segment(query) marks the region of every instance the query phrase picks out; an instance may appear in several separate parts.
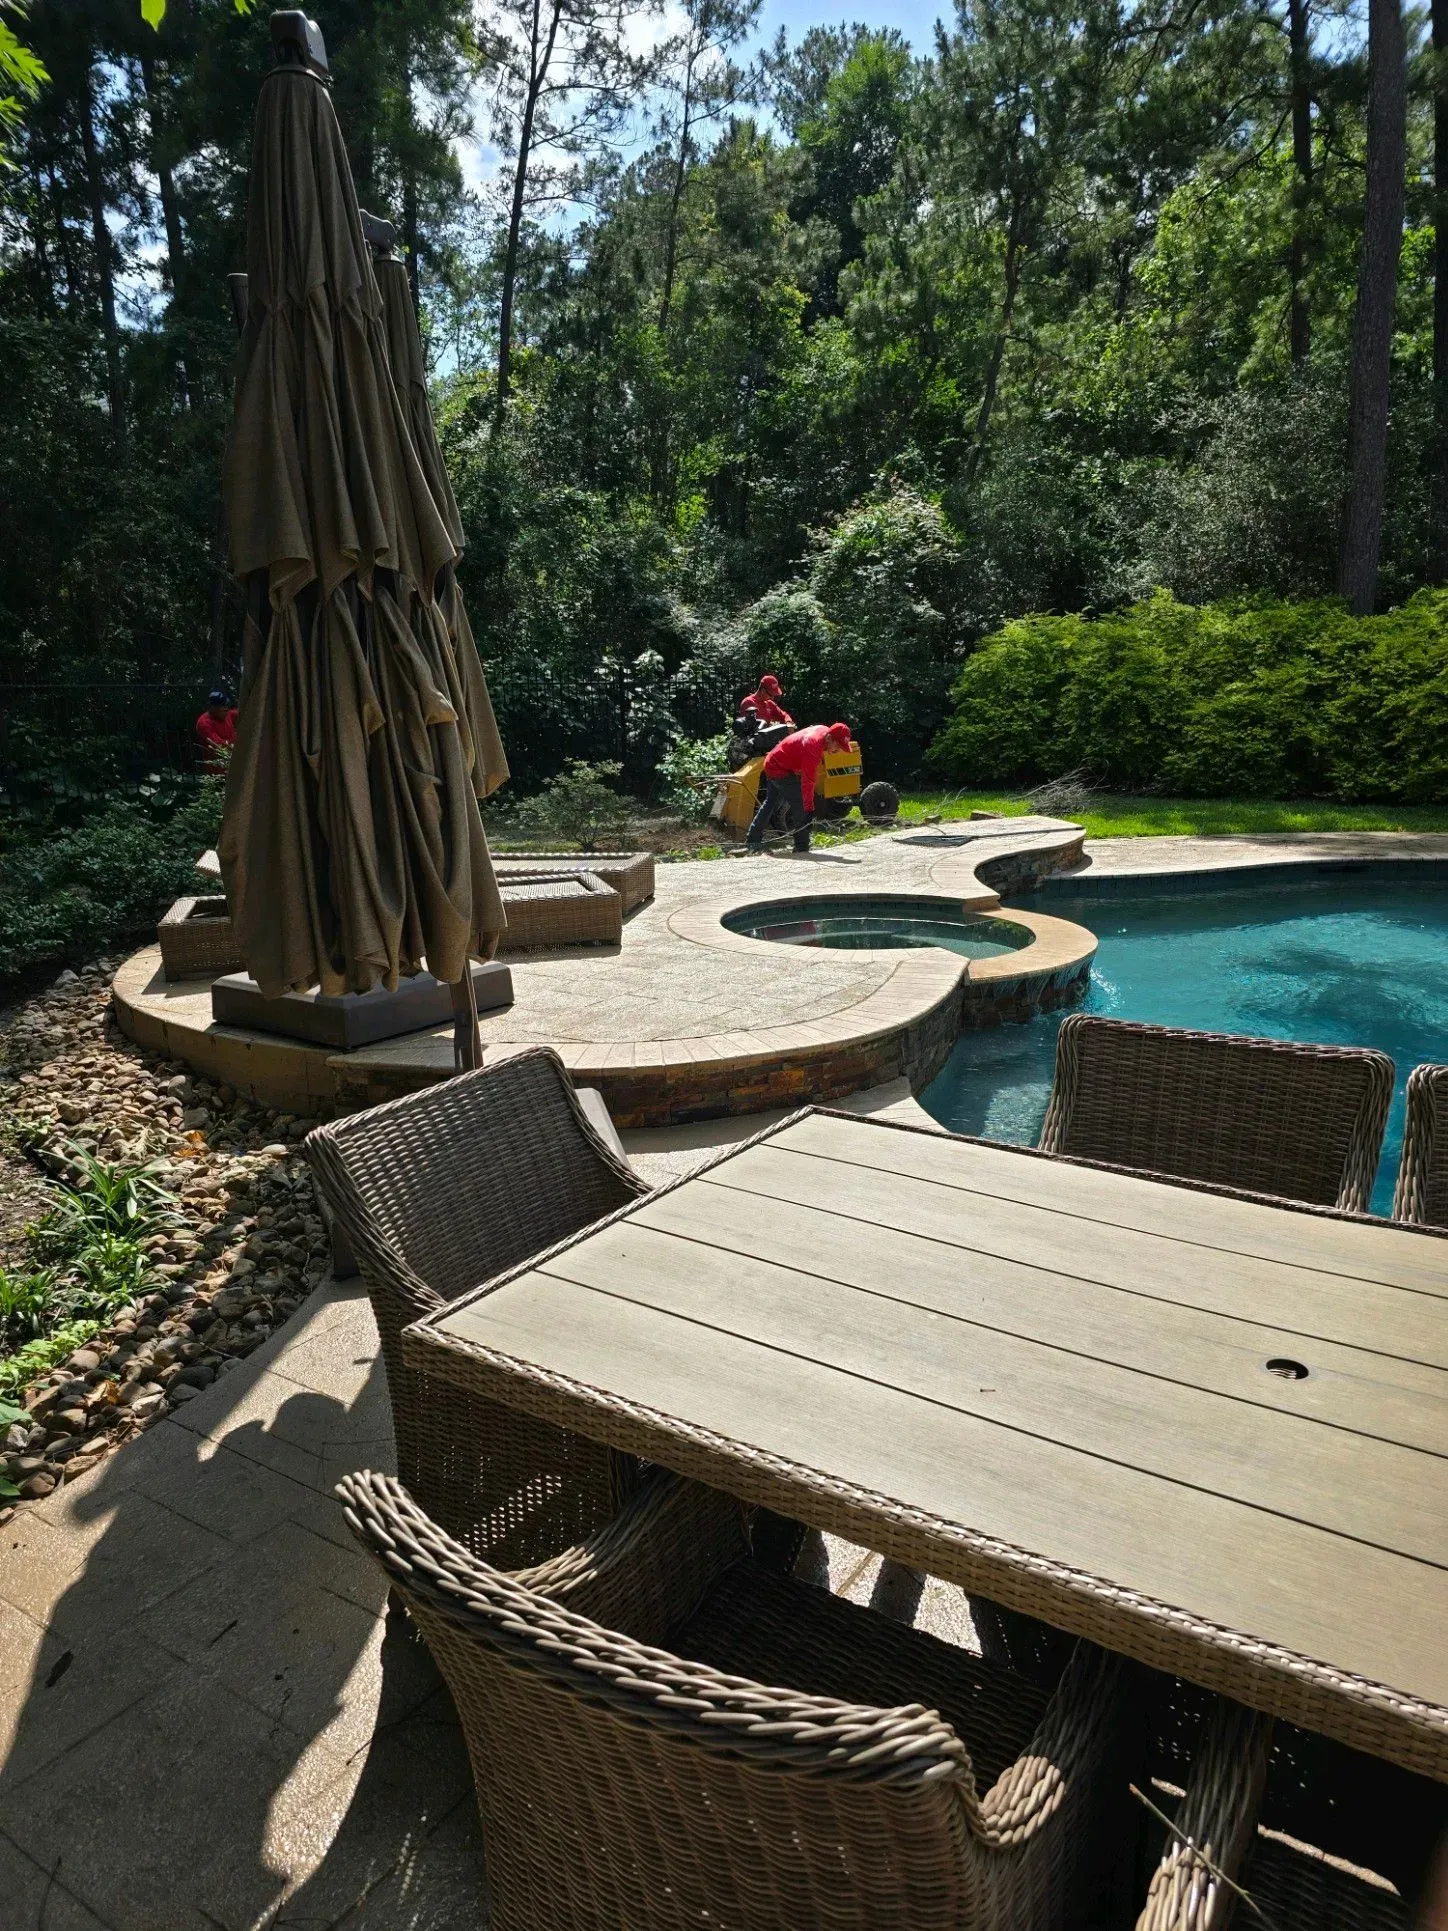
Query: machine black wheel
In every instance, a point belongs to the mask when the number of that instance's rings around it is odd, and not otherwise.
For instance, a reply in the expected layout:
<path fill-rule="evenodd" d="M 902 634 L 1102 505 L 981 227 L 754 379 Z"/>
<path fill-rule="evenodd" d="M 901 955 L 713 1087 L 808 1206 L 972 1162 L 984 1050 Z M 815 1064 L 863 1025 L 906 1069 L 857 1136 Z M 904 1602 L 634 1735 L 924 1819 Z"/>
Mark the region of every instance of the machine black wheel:
<path fill-rule="evenodd" d="M 814 816 L 820 820 L 839 820 L 847 817 L 855 802 L 854 798 L 829 798 L 817 796 L 814 809 Z"/>
<path fill-rule="evenodd" d="M 865 787 L 859 798 L 860 812 L 867 822 L 874 824 L 887 823 L 897 818 L 900 800 L 898 790 L 886 781 L 875 781 Z"/>

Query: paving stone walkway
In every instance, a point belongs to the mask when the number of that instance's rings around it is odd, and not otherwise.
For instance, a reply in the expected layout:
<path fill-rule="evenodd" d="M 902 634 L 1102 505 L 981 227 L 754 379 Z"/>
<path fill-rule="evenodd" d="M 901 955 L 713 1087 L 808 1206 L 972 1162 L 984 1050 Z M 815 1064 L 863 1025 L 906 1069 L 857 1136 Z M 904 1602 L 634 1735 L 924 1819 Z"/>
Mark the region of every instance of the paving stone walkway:
<path fill-rule="evenodd" d="M 487 1924 L 483 1855 L 467 1761 L 447 1691 L 374 1568 L 353 1545 L 331 1489 L 346 1470 L 394 1465 L 389 1412 L 369 1304 L 356 1281 L 325 1284 L 263 1350 L 100 1468 L 15 1517 L 0 1533 L 0 1921 L 6 1931 L 479 1931 Z M 961 1592 L 910 1576 L 865 1551 L 829 1542 L 830 1586 L 957 1641 L 971 1638 Z M 640 1161 L 707 1158 L 708 1148 L 645 1152 Z"/>

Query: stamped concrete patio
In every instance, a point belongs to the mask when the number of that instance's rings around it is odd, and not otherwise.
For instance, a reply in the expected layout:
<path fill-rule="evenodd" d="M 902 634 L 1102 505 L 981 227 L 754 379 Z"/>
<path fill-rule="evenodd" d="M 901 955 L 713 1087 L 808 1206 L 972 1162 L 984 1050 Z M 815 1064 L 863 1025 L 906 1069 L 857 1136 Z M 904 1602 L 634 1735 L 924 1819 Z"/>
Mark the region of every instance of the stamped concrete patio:
<path fill-rule="evenodd" d="M 391 1466 L 391 1430 L 370 1308 L 356 1281 L 324 1283 L 272 1339 L 205 1391 L 94 1471 L 17 1514 L 0 1532 L 0 1916 L 5 1931 L 324 1931 L 461 1931 L 486 1925 L 485 1881 L 469 1771 L 446 1691 L 402 1618 L 388 1614 L 384 1584 L 352 1544 L 330 1490 L 347 1469 Z M 1448 840 L 1368 835 L 1324 839 L 1140 840 L 1091 848 L 1095 871 L 1235 867 L 1311 857 L 1428 857 L 1448 862 Z M 866 1551 L 830 1545 L 830 1586 L 964 1642 L 971 1637 L 963 1597 L 933 1582 L 922 1593 Z M 669 1177 L 764 1123 L 756 1117 L 626 1136 L 630 1155 L 651 1181 Z M 902 1081 L 849 1104 L 919 1114 Z"/>

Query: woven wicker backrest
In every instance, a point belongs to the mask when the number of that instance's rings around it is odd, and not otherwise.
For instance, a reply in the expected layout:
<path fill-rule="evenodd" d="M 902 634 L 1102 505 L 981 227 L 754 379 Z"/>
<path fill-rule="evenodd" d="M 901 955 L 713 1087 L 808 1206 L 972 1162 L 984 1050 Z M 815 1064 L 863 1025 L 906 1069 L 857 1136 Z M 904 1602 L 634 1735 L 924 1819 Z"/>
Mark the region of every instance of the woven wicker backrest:
<path fill-rule="evenodd" d="M 806 1931 L 806 1927 L 947 1927 L 978 1921 L 961 1913 L 967 1861 L 966 1794 L 974 1792 L 968 1759 L 951 1726 L 920 1706 L 876 1711 L 749 1683 L 609 1632 L 449 1545 L 386 1477 L 358 1476 L 338 1487 L 354 1532 L 382 1563 L 420 1627 L 447 1681 L 467 1739 L 482 1815 L 493 1931 L 577 1931 L 712 1923 L 742 1931 Z"/>
<path fill-rule="evenodd" d="M 392 1407 L 398 1472 L 434 1518 L 468 1547 L 511 1567 L 553 1556 L 610 1519 L 633 1489 L 638 1473 L 632 1458 L 434 1379 L 405 1361 L 403 1328 L 468 1288 L 522 1261 L 648 1190 L 593 1130 L 555 1053 L 539 1048 L 312 1131 L 304 1147 L 327 1205 L 357 1259 L 376 1319 Z"/>
<path fill-rule="evenodd" d="M 390 1477 L 360 1473 L 338 1485 L 349 1523 L 405 1600 L 446 1678 L 468 1741 L 484 1830 L 494 1931 L 638 1931 L 708 1924 L 735 1931 L 1075 1931 L 1084 1873 L 1101 1859 L 1102 1784 L 1124 1782 L 1125 1767 L 1112 1753 L 1120 1707 L 1117 1659 L 1081 1645 L 1026 1750 L 978 1801 L 970 1760 L 956 1730 L 919 1703 L 887 1709 L 852 1704 L 735 1677 L 604 1628 L 541 1592 L 545 1575 L 567 1578 L 568 1562 L 512 1577 L 475 1560 L 439 1531 Z"/>
<path fill-rule="evenodd" d="M 414 1277 L 444 1302 L 606 1215 L 648 1189 L 592 1130 L 556 1053 L 539 1047 L 323 1127 L 310 1136 L 306 1147 L 367 1274 L 367 1249 L 379 1234 Z M 354 1225 L 360 1211 L 373 1229 L 373 1241 Z"/>
<path fill-rule="evenodd" d="M 1163 1028 L 1074 1014 L 1060 1028 L 1052 1094 L 1039 1144 L 1042 1150 L 1344 1209 L 1367 1211 L 1395 1079 L 1392 1059 L 1374 1050 L 1320 1046 Z"/>
<path fill-rule="evenodd" d="M 1448 1228 L 1448 1064 L 1423 1063 L 1413 1069 L 1408 1080 L 1403 1144 L 1392 1212 L 1395 1218 L 1423 1225 Z"/>

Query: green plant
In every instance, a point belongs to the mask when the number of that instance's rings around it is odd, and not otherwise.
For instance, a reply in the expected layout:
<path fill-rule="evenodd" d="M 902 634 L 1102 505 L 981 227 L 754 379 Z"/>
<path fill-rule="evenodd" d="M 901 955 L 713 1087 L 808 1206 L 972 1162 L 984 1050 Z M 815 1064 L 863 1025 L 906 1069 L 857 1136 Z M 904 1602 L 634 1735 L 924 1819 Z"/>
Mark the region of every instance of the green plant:
<path fill-rule="evenodd" d="M 47 1312 L 51 1309 L 57 1285 L 57 1275 L 53 1268 L 42 1267 L 26 1270 L 0 1268 L 0 1349 L 13 1350 L 37 1338 L 45 1330 Z"/>
<path fill-rule="evenodd" d="M 550 781 L 539 795 L 526 801 L 517 811 L 516 823 L 526 834 L 540 834 L 567 842 L 586 852 L 597 851 L 600 840 L 621 841 L 630 823 L 630 802 L 615 789 L 622 767 L 616 762 L 595 762 L 570 760 L 562 773 Z"/>
<path fill-rule="evenodd" d="M 176 895 L 195 887 L 194 861 L 200 852 L 215 842 L 220 822 L 222 784 L 213 776 L 178 793 L 173 785 L 159 789 L 155 809 L 131 799 L 112 804 L 80 825 L 44 837 L 8 844 L 0 877 L 0 981 L 64 962 L 80 963 L 150 929 Z"/>
<path fill-rule="evenodd" d="M 1180 604 L 1165 592 L 1100 618 L 1034 616 L 1008 624 L 970 658 L 953 688 L 954 715 L 929 750 L 928 768 L 941 781 L 978 786 L 1029 784 L 1080 767 L 1100 786 L 1119 791 L 1165 791 L 1179 796 L 1298 797 L 1427 804 L 1448 801 L 1448 591 L 1423 591 L 1396 611 L 1355 619 L 1336 598 L 1307 603 L 1259 601 L 1196 606 Z"/>
<path fill-rule="evenodd" d="M 95 1254 L 117 1252 L 118 1245 L 139 1248 L 146 1240 L 176 1223 L 176 1200 L 162 1184 L 154 1164 L 107 1163 L 72 1142 L 66 1149 L 74 1178 L 57 1188 L 55 1203 L 29 1232 L 32 1250 L 38 1258 L 53 1265 L 75 1268 Z"/>
<path fill-rule="evenodd" d="M 658 766 L 658 789 L 661 800 L 684 817 L 701 821 L 706 820 L 714 797 L 713 778 L 727 770 L 730 734 L 726 733 L 706 739 L 680 739 L 660 758 Z"/>
<path fill-rule="evenodd" d="M 46 1335 L 27 1343 L 12 1355 L 0 1359 L 0 1398 L 17 1394 L 95 1336 L 100 1330 L 101 1322 L 93 1318 L 79 1318 L 66 1321 Z"/>

